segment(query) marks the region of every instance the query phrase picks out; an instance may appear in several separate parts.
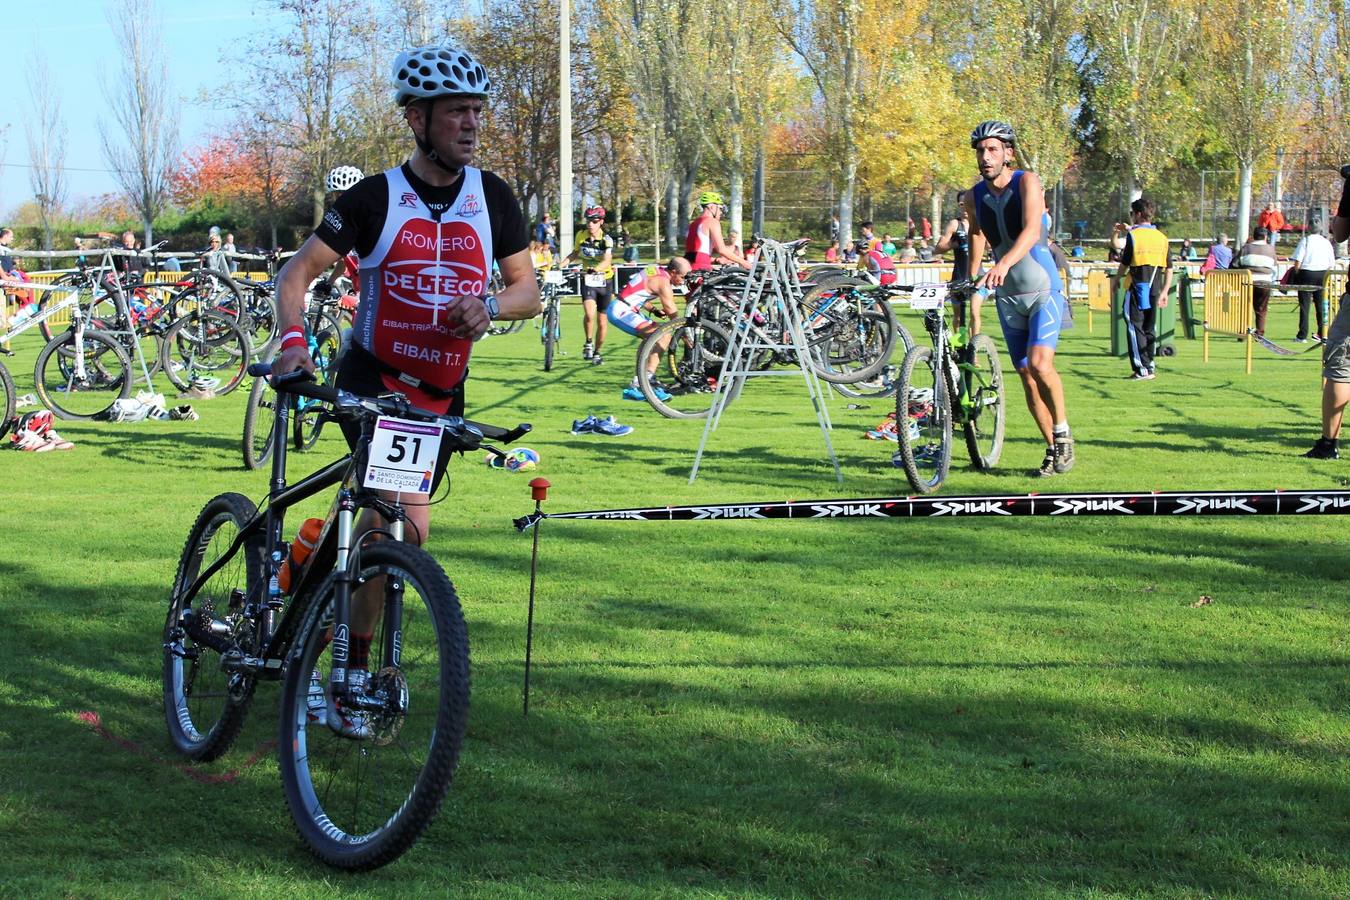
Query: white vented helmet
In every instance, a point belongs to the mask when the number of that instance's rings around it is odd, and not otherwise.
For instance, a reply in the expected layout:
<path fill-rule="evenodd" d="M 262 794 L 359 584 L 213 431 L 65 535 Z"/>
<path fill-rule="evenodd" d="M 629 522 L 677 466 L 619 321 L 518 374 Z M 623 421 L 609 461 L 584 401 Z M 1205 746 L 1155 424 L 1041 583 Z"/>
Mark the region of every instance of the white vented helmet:
<path fill-rule="evenodd" d="M 353 166 L 344 165 L 333 168 L 327 175 L 325 181 L 326 190 L 330 192 L 341 191 L 346 191 L 362 180 L 364 176 L 361 170 Z"/>
<path fill-rule="evenodd" d="M 392 72 L 398 106 L 405 106 L 414 100 L 449 95 L 470 95 L 486 98 L 491 83 L 484 68 L 468 51 L 446 46 L 428 46 L 405 51 L 397 55 Z"/>

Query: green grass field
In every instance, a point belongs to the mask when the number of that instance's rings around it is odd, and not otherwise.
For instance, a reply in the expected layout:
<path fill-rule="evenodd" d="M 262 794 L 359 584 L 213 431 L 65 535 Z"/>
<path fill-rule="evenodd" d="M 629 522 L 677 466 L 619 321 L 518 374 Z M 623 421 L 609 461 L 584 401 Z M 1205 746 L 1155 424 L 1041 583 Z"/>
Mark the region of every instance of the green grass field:
<path fill-rule="evenodd" d="M 748 896 L 1350 896 L 1350 637 L 1344 519 L 1141 519 L 657 523 L 548 521 L 542 535 L 531 716 L 520 716 L 530 542 L 510 522 L 532 508 L 525 475 L 488 470 L 480 457 L 456 460 L 429 546 L 461 592 L 473 645 L 473 705 L 462 765 L 443 812 L 409 855 L 378 873 L 344 876 L 315 863 L 293 833 L 273 756 L 245 765 L 276 733 L 277 688 L 262 686 L 236 749 L 204 772 L 239 776 L 213 784 L 187 777 L 170 758 L 160 699 L 161 630 L 176 559 L 198 508 L 221 490 L 263 495 L 266 473 L 243 471 L 238 449 L 245 392 L 199 403 L 200 423 L 60 424 L 76 451 L 4 455 L 0 566 L 0 896 Z M 860 438 L 887 406 L 831 400 L 844 485 L 836 485 L 800 379 L 757 379 L 726 414 L 695 485 L 686 484 L 702 423 L 670 421 L 618 395 L 631 373 L 632 340 L 612 340 L 601 368 L 580 361 L 579 312 L 566 310 L 564 359 L 545 375 L 535 330 L 484 340 L 474 354 L 470 414 L 493 423 L 533 422 L 554 511 L 672 503 L 887 496 L 908 493 L 889 446 Z M 1153 383 L 1134 383 L 1080 314 L 1059 355 L 1080 453 L 1076 470 L 1049 482 L 1028 477 L 1042 453 L 1018 394 L 1010 403 L 1009 442 L 996 474 L 972 471 L 960 447 L 945 492 L 1344 487 L 1350 462 L 1300 459 L 1318 431 L 1317 354 L 1281 359 L 1258 349 L 1255 375 L 1243 375 L 1237 342 L 1216 342 L 1211 364 L 1185 340 Z M 589 412 L 614 414 L 637 429 L 625 439 L 570 435 L 569 424 Z M 336 433 L 291 461 L 295 477 L 340 453 Z M 21 392 L 30 390 L 36 345 L 19 341 L 12 367 Z M 78 715 L 91 711 L 132 748 L 99 737 Z M 1282 306 L 1268 328 L 1274 339 L 1293 336 L 1293 314 Z"/>

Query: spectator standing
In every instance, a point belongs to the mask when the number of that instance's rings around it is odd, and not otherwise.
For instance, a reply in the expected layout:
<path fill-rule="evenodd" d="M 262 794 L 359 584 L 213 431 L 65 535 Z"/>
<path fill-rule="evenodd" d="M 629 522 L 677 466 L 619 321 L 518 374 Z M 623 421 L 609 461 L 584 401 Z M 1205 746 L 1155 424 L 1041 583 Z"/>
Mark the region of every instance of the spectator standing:
<path fill-rule="evenodd" d="M 825 262 L 836 264 L 840 262 L 839 245 L 839 241 L 834 238 L 825 252 Z"/>
<path fill-rule="evenodd" d="M 1349 292 L 1340 298 L 1339 309 L 1330 329 L 1323 351 L 1322 435 L 1304 456 L 1316 459 L 1338 459 L 1338 439 L 1345 408 L 1350 399 L 1350 303 Z M 1331 221 L 1331 240 L 1337 243 L 1350 239 L 1350 166 L 1341 170 L 1345 181 L 1337 212 Z"/>
<path fill-rule="evenodd" d="M 897 251 L 897 247 L 891 234 L 886 234 L 881 245 L 882 252 L 890 256 L 894 257 Z"/>
<path fill-rule="evenodd" d="M 228 261 L 228 271 L 233 275 L 237 270 L 238 266 L 238 262 L 235 258 L 236 248 L 233 233 L 226 233 L 224 241 L 221 248 Z"/>
<path fill-rule="evenodd" d="M 1120 241 L 1121 256 L 1118 278 L 1130 278 L 1125 298 L 1128 346 L 1132 369 L 1130 379 L 1138 381 L 1156 378 L 1154 355 L 1156 347 L 1156 309 L 1167 304 L 1172 272 L 1172 262 L 1166 235 L 1151 223 L 1157 209 L 1153 201 L 1142 197 L 1131 202 L 1131 224 L 1117 223 L 1112 240 L 1114 246 Z"/>
<path fill-rule="evenodd" d="M 933 235 L 933 231 L 931 223 L 927 217 L 923 217 L 921 221 L 921 229 L 922 237 L 925 242 L 931 240 Z"/>
<path fill-rule="evenodd" d="M 117 256 L 113 257 L 113 268 L 124 280 L 124 284 L 128 280 L 138 280 L 142 277 L 146 267 L 144 259 L 138 252 L 133 255 Z M 134 252 L 137 250 L 137 242 L 133 231 L 127 230 L 121 236 L 121 249 Z"/>
<path fill-rule="evenodd" d="M 556 229 L 549 212 L 545 211 L 542 215 L 540 222 L 536 223 L 535 230 L 535 240 L 548 246 L 551 252 L 556 253 L 557 249 Z"/>
<path fill-rule="evenodd" d="M 928 241 L 924 239 L 920 239 L 917 249 L 918 262 L 931 262 L 934 258 L 933 252 Z"/>
<path fill-rule="evenodd" d="M 1333 245 L 1323 232 L 1319 221 L 1314 220 L 1294 251 L 1288 284 L 1315 286 L 1316 291 L 1300 291 L 1298 295 L 1299 311 L 1299 324 L 1295 342 L 1304 343 L 1309 339 L 1309 306 L 1315 311 L 1317 329 L 1315 337 L 1320 343 L 1326 336 L 1323 302 L 1328 272 L 1335 264 L 1335 253 Z"/>
<path fill-rule="evenodd" d="M 1192 261 L 1196 259 L 1196 254 L 1191 239 L 1187 238 L 1181 242 L 1178 256 L 1181 260 L 1188 261 Z"/>
<path fill-rule="evenodd" d="M 1266 322 L 1272 285 L 1277 267 L 1276 250 L 1268 240 L 1269 234 L 1264 227 L 1258 226 L 1253 232 L 1252 239 L 1242 246 L 1236 253 L 1232 268 L 1247 269 L 1251 274 L 1253 290 L 1253 307 L 1255 315 L 1255 333 L 1259 336 L 1264 336 Z"/>
<path fill-rule="evenodd" d="M 1202 265 L 1200 271 L 1202 275 L 1217 269 L 1226 269 L 1230 267 L 1233 259 L 1233 251 L 1229 244 L 1229 236 L 1225 233 L 1220 233 L 1214 244 L 1210 247 L 1205 261 Z"/>
<path fill-rule="evenodd" d="M 8 279 L 16 277 L 14 258 L 10 250 L 14 235 L 12 229 L 6 228 L 0 228 L 0 278 Z M 10 300 L 11 290 L 7 288 L 0 291 L 0 330 L 7 331 L 10 324 L 8 305 Z M 0 348 L 0 355 L 13 356 L 14 352 L 7 341 Z"/>
<path fill-rule="evenodd" d="M 1275 245 L 1278 241 L 1279 232 L 1284 229 L 1286 223 L 1285 219 L 1275 203 L 1271 201 L 1258 217 L 1258 226 L 1266 230 L 1271 246 Z"/>
<path fill-rule="evenodd" d="M 830 233 L 830 239 L 837 243 L 840 239 L 840 223 L 837 213 L 831 216 Z"/>
<path fill-rule="evenodd" d="M 228 272 L 228 262 L 222 250 L 222 237 L 218 234 L 210 235 L 208 247 L 202 258 L 202 266 L 223 273 Z"/>
<path fill-rule="evenodd" d="M 899 252 L 898 261 L 901 263 L 912 263 L 918 261 L 918 254 L 915 248 L 913 238 L 909 237 L 904 240 L 903 245 Z"/>

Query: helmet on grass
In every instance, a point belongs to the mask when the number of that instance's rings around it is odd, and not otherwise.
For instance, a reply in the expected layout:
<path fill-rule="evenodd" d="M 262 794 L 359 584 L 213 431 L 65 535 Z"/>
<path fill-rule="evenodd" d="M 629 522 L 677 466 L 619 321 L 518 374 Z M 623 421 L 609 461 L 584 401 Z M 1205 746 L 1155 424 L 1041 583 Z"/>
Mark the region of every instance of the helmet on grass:
<path fill-rule="evenodd" d="M 971 148 L 975 147 L 981 142 L 990 138 L 995 138 L 1010 146 L 1016 146 L 1015 132 L 1012 127 L 1006 123 L 996 120 L 986 120 L 977 125 L 971 134 Z"/>
<path fill-rule="evenodd" d="M 397 105 L 405 106 L 416 100 L 451 95 L 467 95 L 486 98 L 490 87 L 490 80 L 484 67 L 468 51 L 448 46 L 426 46 L 401 52 L 395 60 L 392 73 Z"/>
<path fill-rule="evenodd" d="M 325 179 L 325 187 L 328 192 L 344 191 L 348 190 L 361 180 L 364 176 L 361 170 L 353 166 L 344 165 L 333 168 L 327 175 Z"/>

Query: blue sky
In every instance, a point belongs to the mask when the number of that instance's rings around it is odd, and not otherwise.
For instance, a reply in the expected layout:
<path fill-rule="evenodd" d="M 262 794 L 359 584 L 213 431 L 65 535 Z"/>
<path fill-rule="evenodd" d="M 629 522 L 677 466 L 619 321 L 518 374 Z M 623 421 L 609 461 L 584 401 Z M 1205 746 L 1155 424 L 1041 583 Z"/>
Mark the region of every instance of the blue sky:
<path fill-rule="evenodd" d="M 59 95 L 68 138 L 65 162 L 68 203 L 118 189 L 103 158 L 97 122 L 106 105 L 103 84 L 115 77 L 119 63 L 108 25 L 107 9 L 121 9 L 137 0 L 51 0 L 45 3 L 5 0 L 0 32 L 6 36 L 6 73 L 0 119 L 0 220 L 31 197 L 25 120 L 32 114 L 27 70 L 31 51 L 44 56 Z M 231 61 L 239 57 L 245 39 L 283 23 L 285 18 L 248 0 L 158 0 L 163 22 L 162 44 L 169 72 L 168 93 L 178 116 L 180 145 L 185 148 L 199 144 L 211 128 L 227 124 L 232 116 L 223 104 L 201 100 L 203 94 L 218 96 L 243 87 L 231 88 Z"/>

